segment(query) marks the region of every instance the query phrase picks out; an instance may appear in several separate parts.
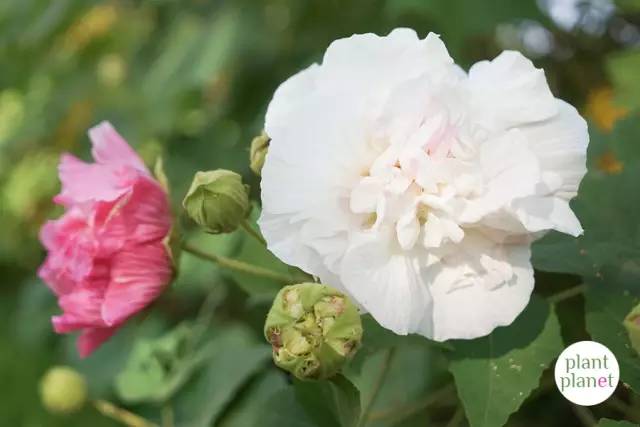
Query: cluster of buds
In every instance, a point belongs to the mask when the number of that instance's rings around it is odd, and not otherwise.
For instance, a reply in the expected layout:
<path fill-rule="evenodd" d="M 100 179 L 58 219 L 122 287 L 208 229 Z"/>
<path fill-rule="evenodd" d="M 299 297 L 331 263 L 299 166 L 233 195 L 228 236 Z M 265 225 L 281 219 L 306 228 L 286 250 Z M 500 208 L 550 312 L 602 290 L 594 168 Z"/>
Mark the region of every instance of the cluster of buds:
<path fill-rule="evenodd" d="M 360 316 L 357 309 L 345 295 L 328 286 L 315 283 L 304 283 L 285 287 L 279 292 L 267 317 L 264 332 L 266 338 L 272 346 L 274 360 L 277 366 L 291 373 L 299 379 L 323 379 L 331 377 L 339 371 L 346 361 L 352 357 L 360 346 L 363 331 Z"/>

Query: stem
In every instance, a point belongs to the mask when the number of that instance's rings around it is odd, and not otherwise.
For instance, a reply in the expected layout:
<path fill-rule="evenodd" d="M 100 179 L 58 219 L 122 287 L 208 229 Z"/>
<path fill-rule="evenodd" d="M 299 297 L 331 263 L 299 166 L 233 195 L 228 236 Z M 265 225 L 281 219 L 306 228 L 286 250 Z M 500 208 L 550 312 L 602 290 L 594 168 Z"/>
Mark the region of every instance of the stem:
<path fill-rule="evenodd" d="M 577 405 L 572 405 L 573 412 L 576 416 L 585 427 L 595 427 L 598 423 L 596 419 L 590 411 L 584 407 Z"/>
<path fill-rule="evenodd" d="M 286 284 L 293 283 L 292 278 L 288 275 L 275 272 L 269 269 L 257 266 L 240 261 L 206 252 L 198 248 L 187 242 L 183 242 L 182 247 L 184 251 L 202 259 L 210 261 L 220 266 L 220 267 L 232 270 L 277 281 Z"/>
<path fill-rule="evenodd" d="M 129 427 L 158 427 L 157 425 L 133 413 L 118 407 L 109 402 L 102 400 L 95 400 L 93 403 L 96 409 L 103 415 L 119 422 Z"/>
<path fill-rule="evenodd" d="M 364 426 L 368 422 L 370 417 L 369 414 L 375 403 L 386 377 L 390 365 L 395 354 L 395 348 L 390 348 L 387 352 L 385 357 L 379 374 L 374 384 L 370 398 L 368 400 L 364 406 L 357 426 L 360 427 Z"/>
<path fill-rule="evenodd" d="M 243 229 L 251 236 L 258 241 L 261 245 L 266 246 L 266 242 L 262 236 L 250 225 L 246 219 L 243 219 L 240 224 Z"/>
<path fill-rule="evenodd" d="M 572 287 L 557 293 L 547 298 L 548 302 L 552 304 L 556 304 L 565 300 L 581 294 L 586 290 L 586 284 L 581 284 L 574 287 Z"/>
<path fill-rule="evenodd" d="M 446 427 L 457 427 L 464 418 L 464 413 L 463 409 L 461 405 L 459 405 L 450 421 L 447 423 Z"/>
<path fill-rule="evenodd" d="M 166 403 L 162 408 L 161 416 L 162 418 L 162 427 L 174 427 L 174 416 L 173 409 L 169 403 Z"/>
<path fill-rule="evenodd" d="M 408 404 L 399 408 L 394 408 L 387 410 L 371 413 L 370 420 L 375 421 L 384 419 L 389 422 L 393 421 L 396 422 L 400 421 L 422 410 L 448 396 L 456 389 L 453 383 L 450 383 L 440 389 L 427 396 L 421 401 Z"/>

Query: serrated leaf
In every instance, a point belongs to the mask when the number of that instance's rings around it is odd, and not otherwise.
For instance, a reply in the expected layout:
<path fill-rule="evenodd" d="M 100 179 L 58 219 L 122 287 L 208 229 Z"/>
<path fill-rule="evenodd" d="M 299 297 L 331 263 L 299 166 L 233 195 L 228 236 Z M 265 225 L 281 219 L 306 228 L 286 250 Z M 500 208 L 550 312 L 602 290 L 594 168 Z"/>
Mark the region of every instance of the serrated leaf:
<path fill-rule="evenodd" d="M 296 396 L 308 415 L 319 425 L 328 425 L 346 427 L 356 426 L 360 416 L 360 395 L 358 390 L 348 379 L 341 375 L 337 375 L 329 380 L 321 381 L 296 381 L 295 386 Z"/>
<path fill-rule="evenodd" d="M 450 370 L 454 376 L 457 389 L 471 427 L 500 427 L 506 423 L 510 415 L 516 411 L 527 397 L 538 385 L 541 374 L 561 351 L 563 347 L 559 323 L 555 313 L 545 301 L 534 296 L 525 310 L 510 326 L 497 328 L 489 336 L 473 340 L 453 342 L 454 350 L 450 354 Z"/>

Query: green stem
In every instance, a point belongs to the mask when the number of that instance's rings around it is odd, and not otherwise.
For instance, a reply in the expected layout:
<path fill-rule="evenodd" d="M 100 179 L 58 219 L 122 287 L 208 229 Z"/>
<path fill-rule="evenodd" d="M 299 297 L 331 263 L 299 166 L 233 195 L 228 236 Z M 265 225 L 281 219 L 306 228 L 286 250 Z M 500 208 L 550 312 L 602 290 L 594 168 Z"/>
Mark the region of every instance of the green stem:
<path fill-rule="evenodd" d="M 581 294 L 586 290 L 586 284 L 582 284 L 571 288 L 566 289 L 551 296 L 547 298 L 548 302 L 552 304 L 556 304 L 565 300 Z"/>
<path fill-rule="evenodd" d="M 174 420 L 174 414 L 172 406 L 171 406 L 169 402 L 162 407 L 162 411 L 161 415 L 162 419 L 162 427 L 175 427 Z"/>
<path fill-rule="evenodd" d="M 97 400 L 93 402 L 96 409 L 103 415 L 121 423 L 129 427 L 158 427 L 157 425 L 140 416 L 126 410 L 118 407 L 109 402 L 102 400 Z"/>
<path fill-rule="evenodd" d="M 266 246 L 267 244 L 263 237 L 252 227 L 246 219 L 243 219 L 240 224 L 243 229 L 252 237 L 258 241 L 261 245 Z"/>
<path fill-rule="evenodd" d="M 229 258 L 209 253 L 202 250 L 187 242 L 183 242 L 182 247 L 184 251 L 202 259 L 210 261 L 224 268 L 252 275 L 270 279 L 286 284 L 293 283 L 292 278 L 288 275 L 275 272 L 269 269 L 257 266 L 247 263 Z"/>
<path fill-rule="evenodd" d="M 395 348 L 392 348 L 387 351 L 379 374 L 373 386 L 370 398 L 368 400 L 364 406 L 357 426 L 361 427 L 367 424 L 370 418 L 369 414 L 374 405 L 377 398 L 387 375 L 390 365 L 393 360 L 395 353 Z"/>

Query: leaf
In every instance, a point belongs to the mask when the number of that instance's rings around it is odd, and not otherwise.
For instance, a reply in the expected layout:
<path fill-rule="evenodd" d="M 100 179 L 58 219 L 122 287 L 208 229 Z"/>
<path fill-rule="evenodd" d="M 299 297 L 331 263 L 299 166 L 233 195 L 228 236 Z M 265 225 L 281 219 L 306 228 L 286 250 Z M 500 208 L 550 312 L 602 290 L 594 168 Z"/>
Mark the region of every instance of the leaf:
<path fill-rule="evenodd" d="M 504 425 L 511 414 L 516 411 L 527 397 L 538 385 L 541 374 L 561 351 L 563 346 L 558 319 L 545 301 L 534 296 L 525 310 L 510 326 L 497 328 L 489 336 L 469 341 L 454 341 L 454 350 L 450 355 L 450 368 L 471 427 L 499 427 Z"/>
<path fill-rule="evenodd" d="M 325 427 L 315 423 L 307 414 L 297 399 L 294 387 L 290 386 L 275 393 L 270 398 L 264 405 L 261 411 L 263 415 L 259 423 L 260 427 Z"/>
<path fill-rule="evenodd" d="M 609 419 L 605 419 L 603 418 L 598 422 L 597 426 L 600 427 L 637 427 L 637 424 L 632 423 L 627 421 L 618 421 Z"/>
<path fill-rule="evenodd" d="M 328 425 L 346 427 L 351 427 L 357 425 L 360 415 L 360 395 L 358 390 L 348 379 L 341 375 L 337 375 L 329 380 L 321 381 L 296 381 L 295 385 L 296 397 L 311 418 L 319 425 Z"/>
<path fill-rule="evenodd" d="M 128 403 L 153 402 L 164 402 L 174 394 L 189 378 L 196 368 L 205 361 L 207 350 L 191 351 L 189 347 L 192 334 L 191 328 L 182 324 L 160 338 L 139 340 L 135 345 L 125 368 L 116 378 L 116 390 L 120 398 Z"/>
<path fill-rule="evenodd" d="M 264 409 L 266 404 L 272 396 L 287 387 L 285 376 L 282 372 L 274 367 L 259 376 L 249 384 L 249 385 L 234 402 L 229 410 L 219 422 L 219 427 L 241 427 L 263 425 Z"/>
<path fill-rule="evenodd" d="M 270 358 L 271 350 L 269 346 L 257 342 L 255 336 L 243 326 L 225 326 L 211 343 L 212 349 L 211 356 L 206 362 L 206 368 L 187 384 L 174 400 L 176 425 L 187 427 L 206 427 L 210 426 L 243 385 L 255 374 L 260 370 L 266 361 Z"/>

